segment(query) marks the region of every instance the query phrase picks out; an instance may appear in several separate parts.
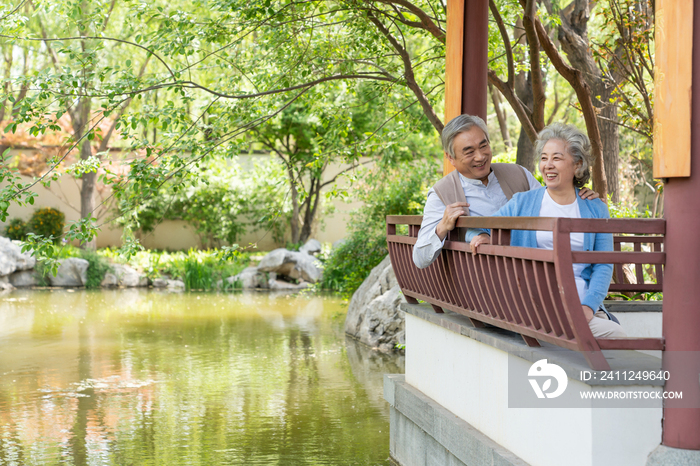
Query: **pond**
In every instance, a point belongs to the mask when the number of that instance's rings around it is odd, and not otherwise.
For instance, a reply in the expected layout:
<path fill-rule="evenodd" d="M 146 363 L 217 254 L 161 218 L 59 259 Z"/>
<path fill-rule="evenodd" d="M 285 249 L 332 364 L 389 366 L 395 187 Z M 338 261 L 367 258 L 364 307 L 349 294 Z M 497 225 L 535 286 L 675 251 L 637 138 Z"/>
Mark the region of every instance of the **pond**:
<path fill-rule="evenodd" d="M 389 465 L 389 410 L 382 393 L 383 373 L 403 372 L 403 357 L 381 355 L 344 336 L 343 329 L 346 308 L 338 298 L 326 296 L 295 296 L 254 293 L 194 293 L 176 294 L 131 290 L 95 291 L 15 291 L 0 297 L 0 465 Z"/>

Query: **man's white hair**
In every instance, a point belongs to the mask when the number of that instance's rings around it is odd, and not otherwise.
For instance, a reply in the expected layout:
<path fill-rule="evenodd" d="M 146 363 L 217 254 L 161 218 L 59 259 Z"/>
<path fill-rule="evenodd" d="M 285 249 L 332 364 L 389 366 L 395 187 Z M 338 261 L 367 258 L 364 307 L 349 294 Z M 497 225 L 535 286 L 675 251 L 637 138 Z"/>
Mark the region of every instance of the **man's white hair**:
<path fill-rule="evenodd" d="M 443 129 L 441 136 L 441 139 L 443 150 L 453 158 L 455 157 L 453 142 L 454 138 L 460 133 L 468 131 L 475 126 L 479 127 L 484 133 L 487 140 L 490 141 L 486 123 L 480 117 L 471 115 L 464 114 L 454 118 L 447 123 Z"/>

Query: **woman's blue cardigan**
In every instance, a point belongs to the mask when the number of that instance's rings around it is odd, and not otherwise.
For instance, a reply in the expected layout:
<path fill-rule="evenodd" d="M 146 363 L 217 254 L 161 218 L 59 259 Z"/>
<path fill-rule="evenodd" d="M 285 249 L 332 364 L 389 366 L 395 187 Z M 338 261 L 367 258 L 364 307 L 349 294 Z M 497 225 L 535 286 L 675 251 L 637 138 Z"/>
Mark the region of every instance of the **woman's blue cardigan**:
<path fill-rule="evenodd" d="M 609 264 L 588 264 L 581 274 L 588 286 L 585 296 L 581 299 L 581 304 L 589 307 L 595 312 L 600 308 L 606 296 L 613 272 L 613 266 Z M 510 201 L 492 216 L 525 217 L 538 217 L 546 188 L 541 188 L 515 194 Z M 576 199 L 582 218 L 610 218 L 607 207 L 600 199 L 588 200 L 581 199 L 577 191 Z M 584 251 L 613 251 L 613 234 L 591 233 L 584 233 Z M 515 246 L 537 248 L 536 231 L 511 230 L 511 246 Z"/>

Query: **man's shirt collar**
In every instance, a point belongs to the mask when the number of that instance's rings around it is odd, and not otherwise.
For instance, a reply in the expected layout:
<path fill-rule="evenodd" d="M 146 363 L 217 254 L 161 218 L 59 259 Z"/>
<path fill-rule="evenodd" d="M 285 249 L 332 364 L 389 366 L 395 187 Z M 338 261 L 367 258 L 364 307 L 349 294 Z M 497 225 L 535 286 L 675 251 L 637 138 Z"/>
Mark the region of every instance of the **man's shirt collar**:
<path fill-rule="evenodd" d="M 477 186 L 484 186 L 483 182 L 481 180 L 477 179 L 471 179 L 466 177 L 460 173 L 458 172 L 461 183 L 463 186 L 467 184 Z M 491 170 L 488 176 L 488 179 L 489 185 L 492 183 L 495 178 L 495 176 L 493 170 Z"/>

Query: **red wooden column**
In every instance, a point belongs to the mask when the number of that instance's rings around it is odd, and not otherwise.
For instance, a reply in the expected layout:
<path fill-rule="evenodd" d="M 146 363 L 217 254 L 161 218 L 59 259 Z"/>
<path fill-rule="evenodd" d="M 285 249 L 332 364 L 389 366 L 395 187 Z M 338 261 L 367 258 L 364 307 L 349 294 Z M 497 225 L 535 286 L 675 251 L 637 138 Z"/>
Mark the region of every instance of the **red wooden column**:
<path fill-rule="evenodd" d="M 669 447 L 690 450 L 700 450 L 700 409 L 676 407 L 700 402 L 700 148 L 700 6 L 693 8 L 692 87 L 690 135 L 677 135 L 690 138 L 690 159 L 689 176 L 671 177 L 666 181 L 664 206 L 667 225 L 665 245 L 666 259 L 664 282 L 663 331 L 666 341 L 666 350 L 664 354 L 664 366 L 672 375 L 665 387 L 665 391 L 683 391 L 682 403 L 667 400 L 664 404 L 663 444 Z M 674 157 L 673 151 L 666 150 L 664 157 Z M 667 73 L 664 79 L 673 79 L 673 74 Z M 671 131 L 674 125 L 666 125 L 665 130 Z M 671 8 L 674 2 L 667 2 L 666 8 Z M 686 153 L 677 156 L 687 157 Z"/>
<path fill-rule="evenodd" d="M 447 31 L 445 111 L 444 123 L 461 114 L 478 115 L 486 121 L 488 88 L 487 84 L 488 62 L 488 15 L 489 11 L 488 0 L 447 0 Z M 444 174 L 451 172 L 455 168 L 444 158 Z"/>
<path fill-rule="evenodd" d="M 478 115 L 485 120 L 487 116 L 488 74 L 488 21 L 489 5 L 488 0 L 465 0 L 463 46 L 462 77 L 462 114 Z"/>

